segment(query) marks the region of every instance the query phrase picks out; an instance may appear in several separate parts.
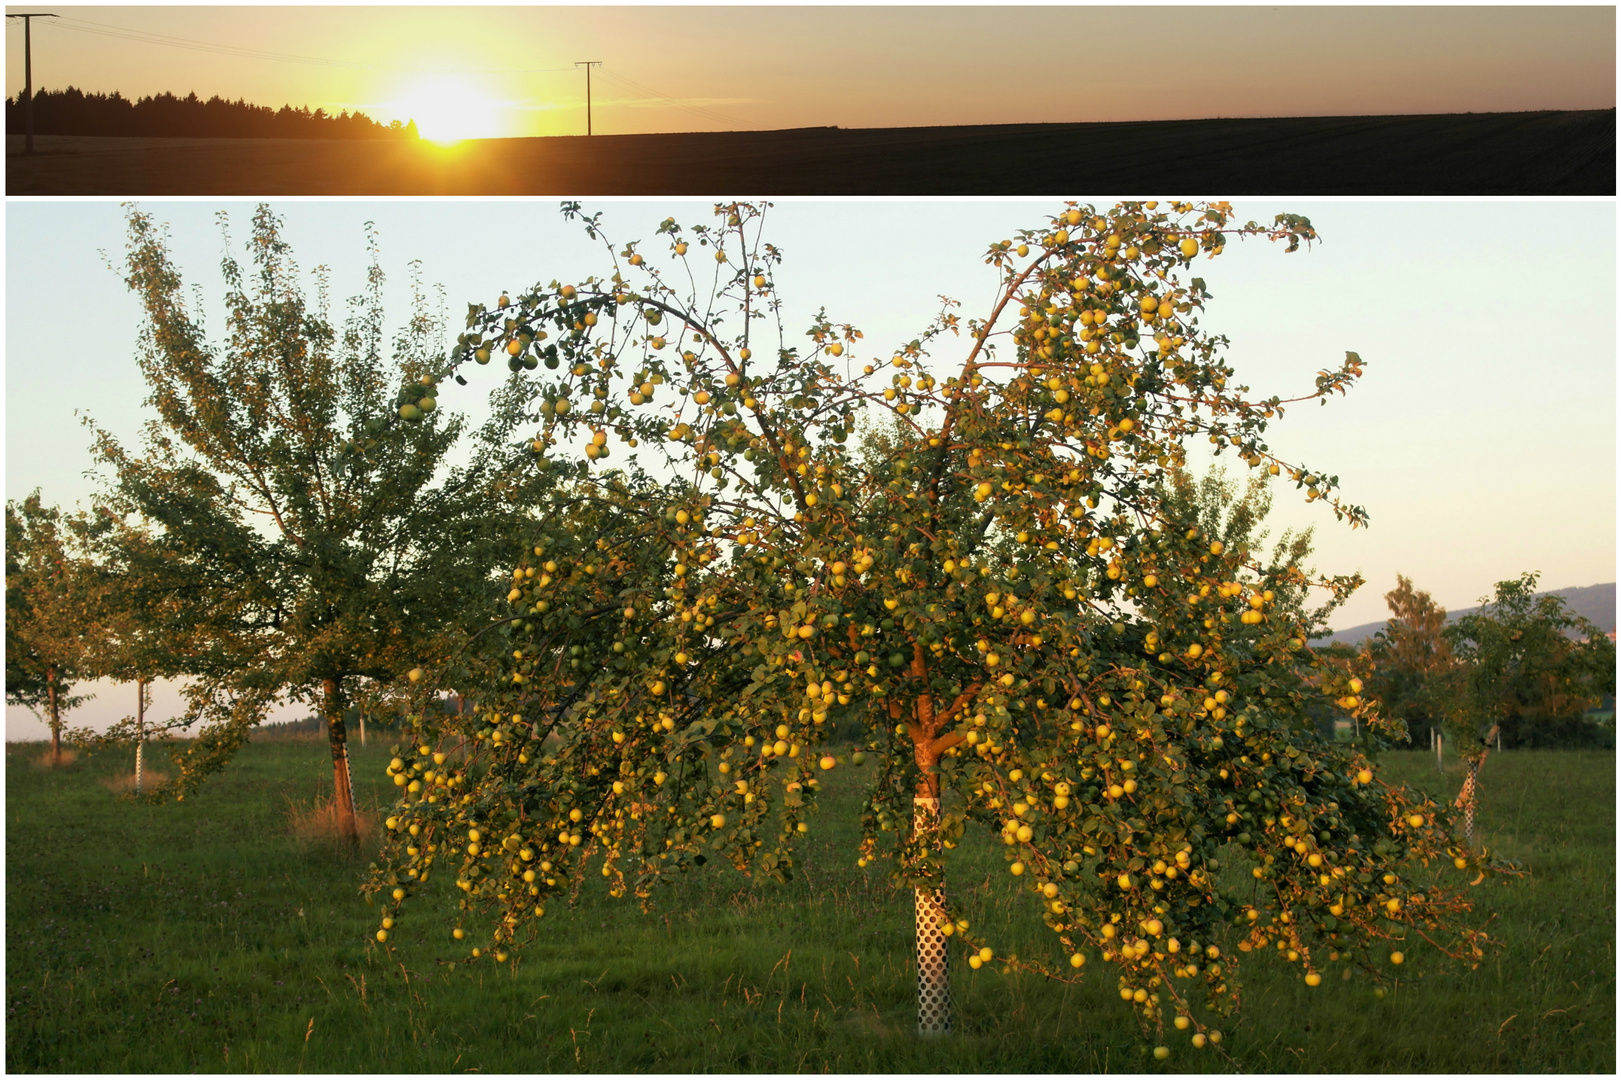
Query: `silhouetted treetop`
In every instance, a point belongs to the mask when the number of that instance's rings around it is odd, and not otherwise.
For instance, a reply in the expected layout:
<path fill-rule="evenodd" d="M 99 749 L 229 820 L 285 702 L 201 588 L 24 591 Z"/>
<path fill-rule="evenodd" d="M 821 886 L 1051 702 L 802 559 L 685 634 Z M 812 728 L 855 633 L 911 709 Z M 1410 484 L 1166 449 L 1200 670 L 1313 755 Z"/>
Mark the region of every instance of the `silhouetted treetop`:
<path fill-rule="evenodd" d="M 110 94 L 88 93 L 71 86 L 62 91 L 37 90 L 34 99 L 34 129 L 37 134 L 108 136 L 162 136 L 250 138 L 417 139 L 415 122 L 383 124 L 358 111 L 328 115 L 324 109 L 283 105 L 280 110 L 214 96 L 204 101 L 193 91 L 183 98 L 167 92 L 132 100 L 115 91 Z M 21 132 L 24 123 L 21 94 L 6 101 L 6 131 Z"/>

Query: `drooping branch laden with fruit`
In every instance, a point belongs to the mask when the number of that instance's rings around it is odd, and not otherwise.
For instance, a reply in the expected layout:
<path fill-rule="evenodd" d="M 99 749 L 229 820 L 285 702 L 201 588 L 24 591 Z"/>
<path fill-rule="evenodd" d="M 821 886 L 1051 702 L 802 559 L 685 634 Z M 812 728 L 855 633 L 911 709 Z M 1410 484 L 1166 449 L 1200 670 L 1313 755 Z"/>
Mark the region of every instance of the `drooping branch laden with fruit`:
<path fill-rule="evenodd" d="M 1238 235 L 1307 245 L 1317 237 L 1304 217 L 1237 226 L 1226 204 L 1130 202 L 1104 212 L 1076 205 L 987 253 L 1002 285 L 984 318 L 963 321 L 948 304 L 926 333 L 888 356 L 862 361 L 862 333 L 819 316 L 803 349 L 788 343 L 772 278 L 782 254 L 761 238 L 765 206 L 720 205 L 716 226 L 661 225 L 662 250 L 607 246 L 608 277 L 545 285 L 472 311 L 442 378 L 496 358 L 535 372 L 534 466 L 566 478 L 567 492 L 513 563 L 503 608 L 475 644 L 417 674 L 424 693 L 453 689 L 475 703 L 466 715 L 423 709 L 418 734 L 389 766 L 401 795 L 371 888 L 384 896 L 383 942 L 407 897 L 431 876 L 454 876 L 467 920 L 489 919 L 474 957 L 502 961 L 587 872 L 647 901 L 664 877 L 713 857 L 782 880 L 824 771 L 844 759 L 828 733 L 857 718 L 877 766 L 862 820 L 859 863 L 888 863 L 919 906 L 920 1029 L 950 1029 L 945 953 L 955 938 L 974 968 L 999 956 L 993 935 L 958 916 L 945 883 L 949 854 L 971 826 L 989 831 L 1055 934 L 1053 958 L 1013 961 L 1055 979 L 1077 980 L 1103 962 L 1149 1034 L 1171 1019 L 1201 1047 L 1221 1040 L 1213 1022 L 1236 1006 L 1240 955 L 1275 946 L 1311 985 L 1352 966 L 1387 975 L 1394 943 L 1420 938 L 1469 963 L 1484 945 L 1460 888 L 1494 864 L 1457 844 L 1446 808 L 1378 780 L 1360 751 L 1318 737 L 1311 711 L 1325 705 L 1356 712 L 1373 733 L 1387 726 L 1359 697 L 1360 681 L 1313 658 L 1302 603 L 1309 587 L 1343 600 L 1359 579 L 1311 579 L 1296 565 L 1270 565 L 1174 516 L 1164 481 L 1195 437 L 1232 449 L 1251 467 L 1287 477 L 1354 527 L 1366 520 L 1327 477 L 1273 458 L 1263 433 L 1291 402 L 1251 399 L 1200 324 L 1206 286 L 1187 271 Z M 1301 401 L 1345 392 L 1363 366 L 1351 353 Z"/>

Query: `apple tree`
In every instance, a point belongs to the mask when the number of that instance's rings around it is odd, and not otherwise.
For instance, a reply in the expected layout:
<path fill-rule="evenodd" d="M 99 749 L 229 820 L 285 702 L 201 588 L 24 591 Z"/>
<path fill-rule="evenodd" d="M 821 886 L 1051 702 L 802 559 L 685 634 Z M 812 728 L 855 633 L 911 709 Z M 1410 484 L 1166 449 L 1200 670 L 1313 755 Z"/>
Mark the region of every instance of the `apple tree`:
<path fill-rule="evenodd" d="M 97 639 L 97 605 L 87 562 L 77 545 L 73 522 L 56 507 L 45 505 L 37 489 L 20 502 L 6 502 L 6 703 L 26 706 L 45 719 L 50 731 L 52 762 L 61 762 L 62 713 L 82 703 L 86 697 L 70 693 L 74 684 L 92 675 L 86 663 L 86 646 Z"/>
<path fill-rule="evenodd" d="M 1459 688 L 1456 677 L 1461 674 L 1444 633 L 1447 612 L 1436 604 L 1428 592 L 1415 589 L 1411 580 L 1398 574 L 1396 588 L 1384 595 L 1392 616 L 1385 627 L 1376 633 L 1367 650 L 1373 666 L 1368 692 L 1386 715 L 1404 721 L 1411 735 L 1426 731 L 1444 735 L 1450 714 L 1457 708 Z"/>
<path fill-rule="evenodd" d="M 83 515 L 73 521 L 78 540 L 90 557 L 85 569 L 96 589 L 99 632 L 85 644 L 84 668 L 96 677 L 136 684 L 136 713 L 99 736 L 83 736 L 93 744 L 118 744 L 132 739 L 135 744 L 134 796 L 144 795 L 144 748 L 148 732 L 146 715 L 153 680 L 178 678 L 196 669 L 197 658 L 210 642 L 211 611 L 188 602 L 185 574 L 162 556 L 162 539 L 138 522 L 130 522 L 99 505 L 93 515 Z"/>
<path fill-rule="evenodd" d="M 1473 840 L 1481 769 L 1501 724 L 1521 726 L 1577 716 L 1615 691 L 1616 663 L 1615 643 L 1591 621 L 1567 610 L 1558 594 L 1535 595 L 1536 573 L 1525 573 L 1518 579 L 1499 582 L 1479 610 L 1466 613 L 1443 631 L 1460 668 L 1461 691 L 1451 717 L 1450 733 L 1467 772 L 1457 803 L 1463 812 L 1467 835 Z"/>
<path fill-rule="evenodd" d="M 975 319 L 948 303 L 918 338 L 875 355 L 857 328 L 819 314 L 802 340 L 788 338 L 774 278 L 782 253 L 763 239 L 763 205 L 720 205 L 714 225 L 661 224 L 654 244 L 609 244 L 595 216 L 582 222 L 605 247 L 603 276 L 542 284 L 473 311 L 442 376 L 503 357 L 527 381 L 535 408 L 534 468 L 569 493 L 502 564 L 505 597 L 480 639 L 429 670 L 422 686 L 467 694 L 474 710 L 453 718 L 425 708 L 389 768 L 401 793 L 370 888 L 384 896 L 383 942 L 412 892 L 434 876 L 453 878 L 478 940 L 473 957 L 499 962 L 542 927 L 545 908 L 590 873 L 646 902 L 669 875 L 720 857 L 767 878 L 786 878 L 823 770 L 838 764 L 835 725 L 861 724 L 875 764 L 855 856 L 914 892 L 921 1033 L 951 1029 L 947 960 L 953 944 L 974 968 L 996 957 L 1065 981 L 1105 968 L 1149 1033 L 1172 1021 L 1202 1047 L 1221 1038 L 1193 1007 L 1234 1008 L 1245 952 L 1278 952 L 1310 986 L 1341 969 L 1388 973 L 1395 942 L 1418 937 L 1467 962 L 1482 954 L 1461 884 L 1488 864 L 1455 845 L 1448 810 L 1378 778 L 1363 751 L 1319 738 L 1311 718 L 1320 706 L 1354 710 L 1375 733 L 1399 734 L 1360 699 L 1361 685 L 1308 649 L 1307 591 L 1341 602 L 1359 579 L 1310 577 L 1288 553 L 1264 559 L 1247 524 L 1225 532 L 1172 482 L 1196 439 L 1290 485 L 1355 528 L 1367 520 L 1325 470 L 1281 461 L 1266 444 L 1267 423 L 1295 404 L 1343 393 L 1363 370 L 1354 353 L 1297 399 L 1252 396 L 1223 357 L 1225 339 L 1202 326 L 1207 287 L 1199 269 L 1238 237 L 1268 238 L 1294 251 L 1317 237 L 1304 217 L 1239 225 L 1226 204 L 1127 202 L 1106 211 L 1074 204 L 985 252 L 1001 283 L 993 303 Z M 955 909 L 945 882 L 952 852 L 971 828 L 991 838 L 1055 935 L 1050 957 L 1011 957 Z M 1423 869 L 1439 859 L 1457 884 Z"/>
<path fill-rule="evenodd" d="M 261 205 L 253 217 L 248 265 L 225 257 L 225 335 L 215 341 L 187 297 L 163 229 L 147 212 L 128 211 L 127 284 L 143 307 L 144 323 L 139 360 L 156 414 L 138 451 L 96 427 L 93 451 L 108 474 L 97 527 L 148 624 L 126 635 L 148 637 L 173 621 L 189 627 L 187 648 L 164 641 L 163 655 L 182 657 L 174 672 L 189 677 L 187 711 L 171 727 L 204 726 L 187 747 L 174 753 L 179 775 L 152 797 L 183 797 L 227 762 L 273 703 L 286 698 L 315 704 L 328 725 L 338 816 L 351 842 L 357 837 L 344 715 L 348 701 L 365 686 L 398 681 L 416 659 L 444 654 L 489 586 L 487 566 L 512 540 L 546 480 L 539 474 L 516 480 L 509 461 L 529 450 L 511 436 L 520 400 L 511 386 L 496 389 L 490 420 L 475 434 L 472 464 L 453 468 L 446 458 L 466 429 L 465 419 L 436 410 L 436 368 L 443 364 L 441 324 L 417 281 L 409 318 L 389 342 L 376 237 L 366 287 L 340 324 L 327 311 L 324 275 L 319 303 L 309 303 L 277 216 Z M 144 660 L 135 656 L 129 669 L 139 676 Z"/>

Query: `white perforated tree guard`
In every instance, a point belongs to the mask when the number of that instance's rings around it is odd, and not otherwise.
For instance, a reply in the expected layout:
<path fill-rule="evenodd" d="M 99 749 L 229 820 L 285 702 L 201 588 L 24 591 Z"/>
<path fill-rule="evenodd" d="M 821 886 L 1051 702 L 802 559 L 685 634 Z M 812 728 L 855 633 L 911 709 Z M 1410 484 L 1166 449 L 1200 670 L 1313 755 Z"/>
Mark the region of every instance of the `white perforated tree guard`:
<path fill-rule="evenodd" d="M 346 742 L 343 749 L 345 779 L 347 784 L 347 814 L 352 820 L 355 816 L 356 803 L 353 785 L 353 772 Z"/>
<path fill-rule="evenodd" d="M 1471 846 L 1475 843 L 1476 810 L 1477 804 L 1477 778 L 1482 759 L 1477 757 L 1471 761 L 1457 802 L 1463 808 L 1465 832 Z"/>
<path fill-rule="evenodd" d="M 915 892 L 915 906 L 918 980 L 918 1029 L 921 1036 L 949 1035 L 952 1027 L 952 1011 L 949 985 L 947 940 L 940 928 L 945 919 L 943 891 L 918 888 Z M 940 802 L 936 798 L 914 797 L 914 831 L 919 836 L 935 837 L 938 830 Z"/>
<path fill-rule="evenodd" d="M 1483 764 L 1490 752 L 1492 740 L 1500 738 L 1500 726 L 1494 724 L 1484 737 L 1482 749 L 1468 760 L 1466 776 L 1456 803 L 1463 810 L 1466 836 L 1471 846 L 1475 845 L 1476 835 L 1476 815 L 1479 784 L 1478 777 Z"/>
<path fill-rule="evenodd" d="M 134 792 L 137 797 L 141 795 L 143 782 L 144 718 L 147 691 L 145 679 L 138 679 L 137 743 L 135 762 Z"/>

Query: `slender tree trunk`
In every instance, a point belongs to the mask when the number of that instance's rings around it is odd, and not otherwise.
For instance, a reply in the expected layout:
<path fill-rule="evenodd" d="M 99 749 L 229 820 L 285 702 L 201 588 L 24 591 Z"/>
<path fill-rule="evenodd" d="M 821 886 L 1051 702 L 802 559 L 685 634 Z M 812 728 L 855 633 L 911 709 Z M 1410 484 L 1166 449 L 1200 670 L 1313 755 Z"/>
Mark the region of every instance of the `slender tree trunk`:
<path fill-rule="evenodd" d="M 357 715 L 362 745 L 366 746 L 367 739 L 366 732 L 366 728 L 363 708 L 357 708 Z"/>
<path fill-rule="evenodd" d="M 334 802 L 344 840 L 353 848 L 359 848 L 359 839 L 343 709 L 343 702 L 340 683 L 337 678 L 323 679 L 323 697 L 334 769 Z"/>
<path fill-rule="evenodd" d="M 48 710 L 50 719 L 52 764 L 56 765 L 60 764 L 60 721 L 56 671 L 54 667 L 48 667 L 47 673 Z"/>
<path fill-rule="evenodd" d="M 138 697 L 137 720 L 137 744 L 135 762 L 135 780 L 134 791 L 137 796 L 141 795 L 143 779 L 144 725 L 144 714 L 146 702 L 146 679 L 137 677 Z"/>
<path fill-rule="evenodd" d="M 949 980 L 947 940 L 939 927 L 945 918 L 943 889 L 916 888 L 915 893 L 915 912 L 918 982 L 918 1031 L 921 1036 L 937 1036 L 950 1034 L 953 1022 Z M 925 775 L 914 798 L 914 834 L 937 847 L 940 818 L 939 779 L 937 775 Z"/>
<path fill-rule="evenodd" d="M 1437 771 L 1444 771 L 1444 737 L 1440 731 L 1436 730 L 1433 734 L 1436 759 L 1435 764 Z"/>

